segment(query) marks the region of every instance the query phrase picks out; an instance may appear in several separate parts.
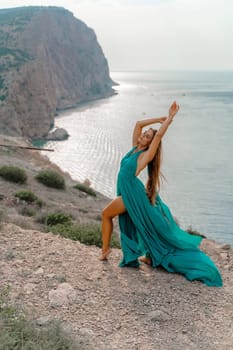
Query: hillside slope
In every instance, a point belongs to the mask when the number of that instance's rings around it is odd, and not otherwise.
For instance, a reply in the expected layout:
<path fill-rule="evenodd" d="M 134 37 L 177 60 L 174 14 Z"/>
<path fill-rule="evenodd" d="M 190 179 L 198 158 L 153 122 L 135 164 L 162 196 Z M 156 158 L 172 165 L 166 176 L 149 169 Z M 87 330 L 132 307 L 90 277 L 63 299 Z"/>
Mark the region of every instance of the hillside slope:
<path fill-rule="evenodd" d="M 118 268 L 122 254 L 120 249 L 113 249 L 108 262 L 99 262 L 100 248 L 85 245 L 48 232 L 42 232 L 42 226 L 32 217 L 25 216 L 20 209 L 21 204 L 14 199 L 14 192 L 24 189 L 32 191 L 44 201 L 40 214 L 53 212 L 58 210 L 71 214 L 76 223 L 87 223 L 100 224 L 101 210 L 109 200 L 98 192 L 95 198 L 73 188 L 74 181 L 37 152 L 14 148 L 0 147 L 0 165 L 15 165 L 23 168 L 28 174 L 27 183 L 23 185 L 7 182 L 0 177 L 0 290 L 9 287 L 10 302 L 25 312 L 28 319 L 44 326 L 51 320 L 58 319 L 76 340 L 77 349 L 120 350 L 178 350 L 182 349 L 197 350 L 227 350 L 233 348 L 232 326 L 233 304 L 233 254 L 232 247 L 209 240 L 203 240 L 202 249 L 208 253 L 220 269 L 224 284 L 223 288 L 210 288 L 197 281 L 189 282 L 181 275 L 169 273 L 160 268 L 153 269 L 143 264 L 138 268 Z M 50 189 L 37 182 L 34 177 L 38 171 L 45 168 L 52 168 L 65 176 L 67 186 L 65 190 Z M 0 143 L 22 145 L 26 145 L 24 140 L 4 136 L 0 138 Z"/>

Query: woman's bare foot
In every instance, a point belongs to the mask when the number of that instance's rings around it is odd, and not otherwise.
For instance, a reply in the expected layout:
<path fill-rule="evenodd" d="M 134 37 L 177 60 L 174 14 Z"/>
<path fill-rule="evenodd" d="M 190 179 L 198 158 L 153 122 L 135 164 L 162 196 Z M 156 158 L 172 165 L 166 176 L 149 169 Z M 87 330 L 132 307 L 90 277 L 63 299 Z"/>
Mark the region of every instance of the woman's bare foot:
<path fill-rule="evenodd" d="M 152 265 L 152 259 L 148 257 L 142 256 L 143 257 L 139 257 L 139 261 L 144 263 L 150 266 Z"/>
<path fill-rule="evenodd" d="M 108 249 L 104 251 L 102 249 L 102 253 L 100 257 L 99 258 L 100 261 L 103 261 L 108 259 L 108 255 L 110 254 L 111 250 L 109 247 Z"/>

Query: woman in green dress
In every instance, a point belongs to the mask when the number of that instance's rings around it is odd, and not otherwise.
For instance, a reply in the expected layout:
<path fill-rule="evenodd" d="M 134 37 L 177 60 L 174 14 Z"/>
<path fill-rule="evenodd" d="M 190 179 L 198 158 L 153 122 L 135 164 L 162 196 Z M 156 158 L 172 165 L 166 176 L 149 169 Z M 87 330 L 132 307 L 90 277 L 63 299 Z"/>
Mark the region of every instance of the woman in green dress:
<path fill-rule="evenodd" d="M 222 281 L 220 273 L 211 259 L 197 247 L 201 244 L 202 237 L 192 235 L 180 228 L 175 221 L 169 209 L 161 199 L 158 193 L 160 184 L 161 150 L 161 141 L 169 126 L 179 110 L 179 105 L 174 101 L 170 108 L 168 117 L 162 117 L 139 121 L 136 124 L 133 134 L 133 148 L 123 157 L 117 179 L 117 197 L 113 200 L 104 209 L 102 213 L 102 239 L 103 245 L 100 260 L 107 260 L 110 250 L 110 241 L 113 228 L 113 218 L 118 215 L 121 234 L 121 246 L 123 254 L 123 258 L 120 264 L 121 267 L 127 266 L 134 267 L 139 266 L 139 260 L 144 262 L 154 267 L 161 266 L 170 272 L 182 273 L 189 280 L 198 280 L 203 282 L 209 286 L 222 286 Z M 146 166 L 148 170 L 148 179 L 146 188 L 138 177 L 140 173 Z M 151 128 L 143 132 L 143 127 L 159 122 L 161 125 L 159 129 L 155 130 Z"/>

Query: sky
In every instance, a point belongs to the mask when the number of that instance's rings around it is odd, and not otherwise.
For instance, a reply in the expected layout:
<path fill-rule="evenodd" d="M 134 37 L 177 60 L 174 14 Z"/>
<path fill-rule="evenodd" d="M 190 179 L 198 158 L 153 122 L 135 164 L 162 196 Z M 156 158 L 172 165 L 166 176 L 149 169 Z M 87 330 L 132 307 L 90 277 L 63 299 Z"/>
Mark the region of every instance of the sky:
<path fill-rule="evenodd" d="M 108 61 L 111 71 L 164 70 L 233 70 L 233 0 L 228 0 L 0 0 L 0 8 L 6 8 L 31 5 L 46 5 L 61 6 L 73 12 L 74 16 L 82 20 L 95 31 L 98 40 Z"/>

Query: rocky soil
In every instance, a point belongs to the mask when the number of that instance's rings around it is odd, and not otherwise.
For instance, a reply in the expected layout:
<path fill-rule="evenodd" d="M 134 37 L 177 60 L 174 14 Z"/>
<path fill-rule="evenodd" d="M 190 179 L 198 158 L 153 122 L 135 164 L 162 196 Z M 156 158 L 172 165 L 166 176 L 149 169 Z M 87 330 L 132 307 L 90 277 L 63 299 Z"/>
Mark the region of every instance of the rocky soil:
<path fill-rule="evenodd" d="M 154 269 L 143 264 L 138 268 L 118 268 L 121 257 L 121 250 L 113 249 L 108 262 L 99 262 L 100 248 L 88 246 L 48 233 L 41 232 L 32 219 L 20 215 L 12 199 L 12 195 L 19 185 L 10 184 L 0 178 L 1 208 L 4 212 L 0 230 L 0 288 L 10 286 L 10 301 L 26 313 L 27 318 L 36 321 L 38 325 L 44 325 L 51 320 L 58 319 L 76 340 L 79 349 L 116 350 L 120 349 L 129 350 L 182 350 L 227 350 L 233 348 L 233 252 L 231 246 L 219 244 L 210 240 L 203 240 L 202 249 L 208 253 L 215 262 L 222 273 L 224 286 L 220 288 L 208 287 L 199 282 L 189 282 L 181 275 L 168 273 L 161 268 Z M 52 166 L 50 162 L 35 152 L 0 148 L 0 165 L 10 163 L 23 166 L 29 175 L 27 189 L 32 190 L 46 201 L 46 210 L 50 211 L 54 207 L 69 210 L 75 215 L 78 222 L 99 222 L 101 210 L 108 200 L 100 194 L 93 198 L 72 188 L 72 179 L 66 174 L 67 190 L 62 192 L 51 189 L 45 189 L 33 179 L 33 174 L 43 167 Z M 0 139 L 0 142 L 9 142 L 9 139 Z M 21 144 L 21 140 L 15 141 Z"/>
<path fill-rule="evenodd" d="M 208 287 L 199 282 L 189 282 L 181 275 L 168 273 L 160 268 L 153 269 L 143 264 L 140 268 L 119 268 L 118 264 L 121 257 L 121 251 L 114 248 L 108 262 L 101 262 L 97 260 L 101 249 L 94 247 L 89 247 L 73 241 L 48 233 L 43 233 L 33 230 L 24 230 L 10 223 L 2 225 L 0 236 L 0 257 L 1 261 L 0 272 L 0 286 L 10 285 L 10 297 L 12 301 L 25 311 L 27 316 L 31 319 L 36 320 L 38 324 L 44 324 L 50 320 L 57 319 L 61 320 L 63 325 L 75 338 L 81 349 L 117 350 L 121 349 L 134 350 L 138 349 L 153 350 L 158 349 L 165 350 L 196 349 L 215 350 L 231 349 L 233 345 L 233 308 L 232 304 L 233 296 L 233 268 L 232 249 L 227 245 L 219 245 L 211 241 L 205 241 L 202 248 L 209 253 L 220 269 L 223 276 L 224 284 L 223 288 Z"/>

